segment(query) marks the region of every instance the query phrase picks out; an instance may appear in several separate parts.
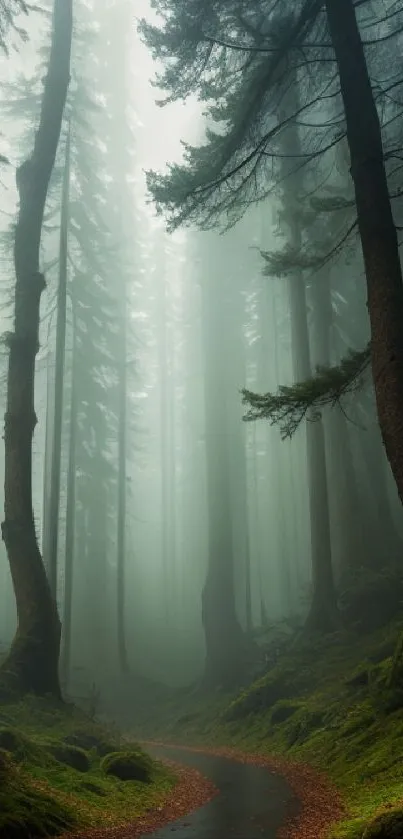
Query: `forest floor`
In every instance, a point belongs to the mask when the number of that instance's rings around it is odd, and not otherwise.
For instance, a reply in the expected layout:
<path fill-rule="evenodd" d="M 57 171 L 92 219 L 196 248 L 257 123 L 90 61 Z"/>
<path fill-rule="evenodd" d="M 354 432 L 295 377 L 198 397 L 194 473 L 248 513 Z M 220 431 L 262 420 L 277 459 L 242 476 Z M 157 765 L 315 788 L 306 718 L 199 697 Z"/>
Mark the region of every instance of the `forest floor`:
<path fill-rule="evenodd" d="M 164 696 L 154 691 L 154 702 L 145 694 L 138 697 L 131 710 L 136 722 L 132 734 L 138 738 L 197 747 L 247 760 L 260 762 L 285 775 L 301 799 L 305 820 L 294 835 L 310 839 L 325 837 L 336 839 L 394 839 L 403 835 L 403 693 L 388 690 L 386 683 L 397 638 L 403 627 L 403 617 L 386 627 L 364 636 L 341 632 L 325 639 L 294 644 L 266 673 L 236 695 L 218 693 L 210 698 L 190 691 L 165 691 Z"/>
<path fill-rule="evenodd" d="M 132 839 L 154 829 L 168 820 L 181 816 L 210 798 L 215 793 L 214 786 L 193 770 L 159 763 L 153 760 L 136 744 L 123 741 L 117 732 L 93 721 L 72 705 L 55 705 L 49 701 L 28 697 L 21 702 L 1 704 L 0 709 L 0 839 L 24 839 L 49 836 L 118 837 L 122 839 L 127 835 Z M 110 774 L 111 764 L 117 769 L 120 777 Z"/>

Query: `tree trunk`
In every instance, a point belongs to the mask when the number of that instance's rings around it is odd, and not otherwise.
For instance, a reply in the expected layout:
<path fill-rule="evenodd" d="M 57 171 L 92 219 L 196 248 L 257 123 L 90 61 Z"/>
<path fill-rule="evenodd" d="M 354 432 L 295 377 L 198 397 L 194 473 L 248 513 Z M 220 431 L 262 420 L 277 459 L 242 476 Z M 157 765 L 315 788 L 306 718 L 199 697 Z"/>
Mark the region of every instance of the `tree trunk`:
<path fill-rule="evenodd" d="M 122 293 L 120 348 L 119 369 L 119 417 L 118 440 L 118 499 L 117 522 L 117 638 L 119 665 L 122 673 L 127 674 L 129 670 L 125 628 L 125 573 L 126 551 L 126 495 L 127 421 L 127 336 L 126 310 L 127 306 L 125 283 Z"/>
<path fill-rule="evenodd" d="M 1 669 L 3 678 L 21 690 L 60 697 L 58 666 L 60 643 L 60 624 L 55 601 L 51 593 L 36 536 L 32 499 L 32 441 L 36 420 L 34 405 L 35 360 L 38 348 L 40 298 L 46 282 L 39 270 L 39 251 L 44 210 L 48 187 L 58 145 L 69 80 L 72 21 L 72 0 L 55 0 L 54 7 L 52 43 L 48 72 L 45 81 L 39 126 L 36 134 L 32 156 L 17 171 L 17 183 L 20 199 L 19 214 L 15 232 L 14 260 L 16 274 L 14 332 L 10 335 L 5 426 L 5 518 L 1 529 L 6 546 L 17 605 L 18 627 L 8 656 Z"/>
<path fill-rule="evenodd" d="M 358 483 L 351 448 L 346 418 L 340 407 L 336 406 L 324 412 L 324 422 L 330 450 L 330 461 L 333 465 L 333 478 L 330 483 L 330 488 L 334 494 L 335 519 L 337 530 L 335 541 L 339 540 L 340 550 L 339 576 L 343 581 L 369 563 L 369 557 L 365 550 L 365 525 L 361 515 Z M 332 364 L 331 341 L 333 318 L 330 273 L 326 267 L 314 280 L 311 291 L 315 337 L 314 346 L 316 351 L 314 355 L 314 366 Z"/>
<path fill-rule="evenodd" d="M 77 438 L 78 406 L 77 381 L 77 341 L 74 303 L 73 301 L 73 336 L 70 408 L 69 431 L 69 447 L 67 485 L 66 523 L 65 544 L 65 584 L 63 622 L 63 636 L 62 669 L 65 685 L 68 686 L 71 669 L 72 614 L 73 579 L 74 567 L 75 542 L 76 506 L 76 460 Z"/>
<path fill-rule="evenodd" d="M 245 663 L 246 641 L 236 614 L 234 586 L 234 572 L 229 459 L 226 415 L 227 407 L 225 387 L 227 373 L 221 344 L 223 323 L 222 278 L 212 254 L 213 244 L 211 240 L 204 245 L 211 258 L 206 261 L 204 273 L 201 279 L 202 305 L 203 344 L 205 372 L 206 459 L 207 475 L 208 535 L 208 567 L 206 580 L 202 595 L 202 618 L 206 644 L 205 684 L 229 686 L 237 681 Z"/>
<path fill-rule="evenodd" d="M 159 406 L 161 483 L 161 549 L 164 609 L 166 621 L 169 621 L 171 616 L 171 576 L 170 532 L 171 528 L 169 494 L 170 489 L 169 472 L 169 447 L 170 443 L 169 408 L 169 397 L 174 398 L 169 389 L 168 352 L 167 319 L 167 294 L 166 289 L 167 277 L 165 248 L 166 244 L 165 235 L 160 242 L 160 257 L 157 262 L 156 268 L 159 291 L 158 296 L 157 322 L 158 326 L 158 363 L 160 402 Z"/>
<path fill-rule="evenodd" d="M 53 597 L 57 598 L 58 543 L 59 523 L 62 434 L 65 352 L 67 289 L 67 272 L 69 212 L 70 174 L 70 127 L 69 125 L 66 142 L 64 173 L 62 191 L 62 197 L 59 252 L 59 278 L 57 298 L 56 342 L 55 363 L 55 379 L 54 412 L 50 485 L 49 530 L 49 540 L 47 562 L 47 569 L 50 587 Z"/>
<path fill-rule="evenodd" d="M 306 426 L 311 540 L 312 570 L 312 599 L 306 625 L 309 630 L 332 631 L 339 625 L 339 620 L 333 575 L 331 545 L 327 471 L 323 422 L 321 418 L 314 422 L 308 419 Z M 302 270 L 296 270 L 290 278 L 289 284 L 293 363 L 295 381 L 303 381 L 312 375 L 309 335 L 308 329 L 305 281 Z M 290 177 L 290 162 L 301 153 L 297 126 L 291 125 L 284 137 L 282 149 L 284 155 L 283 168 L 286 179 L 283 198 L 289 229 L 289 244 L 293 250 L 300 251 L 302 240 L 299 219 L 300 209 L 298 203 L 299 182 L 297 176 Z M 286 118 L 297 110 L 297 79 L 290 90 L 283 114 L 278 118 Z"/>
<path fill-rule="evenodd" d="M 392 213 L 385 168 L 381 129 L 352 0 L 326 0 L 328 21 L 339 70 L 341 90 L 344 105 L 359 227 L 367 281 L 368 305 L 371 328 L 372 366 L 379 422 L 386 451 L 402 503 L 403 499 L 403 301 L 402 274 L 396 229 Z"/>
<path fill-rule="evenodd" d="M 239 400 L 239 389 L 246 379 L 245 351 L 243 341 L 244 306 L 242 290 L 245 275 L 234 251 L 235 259 L 227 276 L 221 276 L 220 281 L 224 286 L 222 333 L 224 337 L 222 350 L 225 354 L 226 378 L 228 397 L 227 436 L 230 454 L 231 502 L 233 525 L 233 539 L 239 547 L 239 577 L 241 584 L 241 614 L 247 634 L 251 635 L 253 625 L 252 604 L 252 592 L 248 497 L 246 446 L 246 428 L 242 420 L 242 407 Z"/>
<path fill-rule="evenodd" d="M 46 556 L 48 555 L 49 539 L 49 508 L 50 504 L 49 493 L 49 479 L 51 456 L 51 437 L 53 410 L 51 391 L 52 393 L 50 369 L 51 354 L 48 349 L 47 358 L 46 391 L 46 404 L 45 437 L 44 466 L 43 475 L 43 495 L 42 518 L 42 555 L 46 565 Z"/>

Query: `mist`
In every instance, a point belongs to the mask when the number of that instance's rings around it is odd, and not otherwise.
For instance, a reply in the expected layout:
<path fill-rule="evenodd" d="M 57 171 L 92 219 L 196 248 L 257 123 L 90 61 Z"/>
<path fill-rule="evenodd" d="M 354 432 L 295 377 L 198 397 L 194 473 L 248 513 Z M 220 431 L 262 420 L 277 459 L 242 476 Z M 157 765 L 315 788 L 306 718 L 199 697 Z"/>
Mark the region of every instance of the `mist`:
<path fill-rule="evenodd" d="M 392 314 L 400 293 L 374 279 L 394 275 L 374 245 L 383 221 L 373 216 L 365 229 L 365 211 L 377 204 L 374 191 L 360 192 L 359 174 L 372 153 L 355 156 L 353 120 L 333 16 L 307 33 L 312 59 L 291 60 L 269 78 L 261 53 L 275 54 L 283 32 L 272 8 L 258 38 L 251 34 L 259 2 L 244 9 L 245 18 L 208 8 L 185 10 L 143 0 L 84 0 L 75 3 L 69 81 L 41 224 L 39 267 L 47 282 L 40 296 L 39 348 L 34 357 L 34 406 L 37 421 L 32 442 L 32 500 L 36 539 L 62 631 L 58 675 L 64 700 L 143 737 L 169 733 L 168 706 L 178 725 L 175 742 L 205 736 L 213 724 L 206 710 L 212 700 L 228 704 L 221 719 L 234 722 L 250 685 L 261 685 L 287 655 L 297 657 L 287 673 L 305 668 L 305 650 L 326 658 L 325 644 L 351 647 L 366 661 L 369 655 L 363 640 L 401 624 L 403 520 L 399 433 L 400 332 Z M 14 241 L 25 196 L 23 166 L 36 158 L 35 143 L 41 129 L 52 32 L 52 3 L 16 16 L 7 54 L 1 54 L 1 286 L 1 408 L 7 423 L 14 308 Z M 401 66 L 389 67 L 386 40 L 398 54 L 402 35 L 393 29 L 395 3 L 353 4 L 374 96 L 395 233 L 401 231 L 400 103 Z M 8 561 L 7 537 L 0 544 L 0 650 L 5 658 L 21 630 L 17 566 Z M 177 721 L 192 719 L 195 695 L 202 708 L 203 727 L 184 732 Z M 294 697 L 292 691 L 267 699 L 267 690 L 252 714 Z M 188 25 L 200 26 L 204 34 L 186 34 Z M 0 472 L 9 474 L 2 445 Z M 0 505 L 7 505 L 1 480 Z"/>

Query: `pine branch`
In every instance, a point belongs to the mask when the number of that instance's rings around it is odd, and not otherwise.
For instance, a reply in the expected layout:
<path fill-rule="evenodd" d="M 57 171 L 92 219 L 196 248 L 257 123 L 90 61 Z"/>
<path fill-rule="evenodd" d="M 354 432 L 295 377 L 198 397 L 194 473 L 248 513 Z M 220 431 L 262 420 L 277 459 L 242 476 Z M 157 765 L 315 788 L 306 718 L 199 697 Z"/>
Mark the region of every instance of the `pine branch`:
<path fill-rule="evenodd" d="M 362 387 L 371 359 L 369 343 L 362 351 L 349 351 L 337 366 L 318 366 L 314 377 L 290 386 L 280 386 L 277 393 L 257 394 L 246 389 L 242 389 L 242 403 L 249 406 L 243 418 L 247 423 L 259 419 L 268 419 L 271 425 L 279 425 L 282 439 L 291 438 L 305 418 L 314 421 L 320 419 L 320 408 L 338 405 L 342 397 Z"/>

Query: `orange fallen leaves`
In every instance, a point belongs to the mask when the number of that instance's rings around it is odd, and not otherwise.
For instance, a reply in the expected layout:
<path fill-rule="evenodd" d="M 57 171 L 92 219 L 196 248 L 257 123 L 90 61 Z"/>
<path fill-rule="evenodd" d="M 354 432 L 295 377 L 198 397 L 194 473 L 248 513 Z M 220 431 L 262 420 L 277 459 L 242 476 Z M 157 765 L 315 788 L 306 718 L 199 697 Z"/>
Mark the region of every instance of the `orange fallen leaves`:
<path fill-rule="evenodd" d="M 297 816 L 289 820 L 279 832 L 278 839 L 325 839 L 330 826 L 346 815 L 345 810 L 338 792 L 326 778 L 308 766 L 291 762 L 277 756 L 269 757 L 244 753 L 232 748 L 211 749 L 203 748 L 195 748 L 191 751 L 223 757 L 258 766 L 285 777 L 299 802 L 299 811 Z M 174 789 L 160 806 L 148 811 L 134 823 L 92 828 L 79 832 L 65 834 L 59 839 L 137 839 L 187 815 L 205 804 L 219 792 L 210 781 L 205 778 L 197 771 L 188 767 L 179 766 L 171 761 L 164 761 L 174 769 L 179 779 Z M 166 742 L 152 744 L 167 746 Z"/>
<path fill-rule="evenodd" d="M 296 817 L 290 818 L 279 832 L 278 839 L 324 839 L 328 834 L 330 826 L 346 816 L 346 811 L 339 793 L 326 777 L 307 765 L 287 760 L 278 756 L 267 756 L 245 753 L 233 748 L 224 748 L 210 749 L 200 747 L 190 749 L 197 752 L 219 756 L 265 768 L 270 772 L 281 775 L 287 780 L 299 803 L 299 811 Z M 168 743 L 154 743 L 154 745 L 168 746 Z"/>
<path fill-rule="evenodd" d="M 196 770 L 178 765 L 172 761 L 164 760 L 167 765 L 171 766 L 178 778 L 178 782 L 172 791 L 160 805 L 151 809 L 133 823 L 129 823 L 125 820 L 111 827 L 104 827 L 88 828 L 79 832 L 72 832 L 66 833 L 59 839 L 135 839 L 155 831 L 166 824 L 181 818 L 205 804 L 218 793 L 216 787 Z"/>

